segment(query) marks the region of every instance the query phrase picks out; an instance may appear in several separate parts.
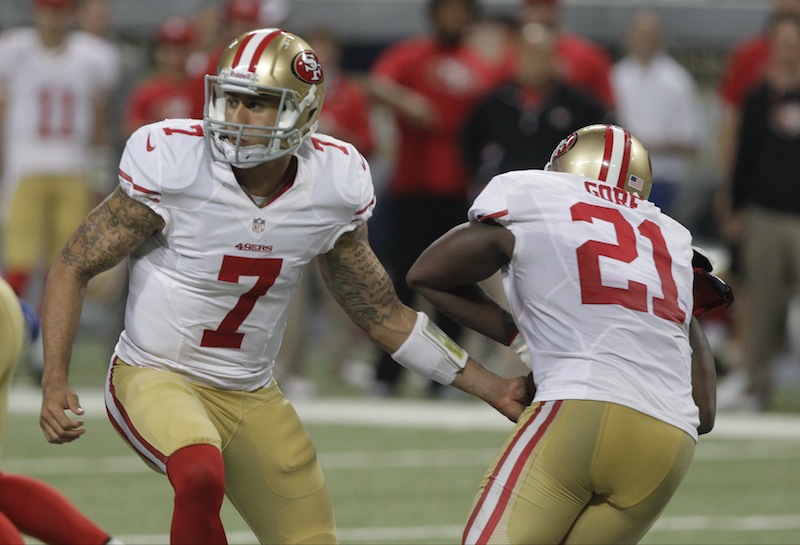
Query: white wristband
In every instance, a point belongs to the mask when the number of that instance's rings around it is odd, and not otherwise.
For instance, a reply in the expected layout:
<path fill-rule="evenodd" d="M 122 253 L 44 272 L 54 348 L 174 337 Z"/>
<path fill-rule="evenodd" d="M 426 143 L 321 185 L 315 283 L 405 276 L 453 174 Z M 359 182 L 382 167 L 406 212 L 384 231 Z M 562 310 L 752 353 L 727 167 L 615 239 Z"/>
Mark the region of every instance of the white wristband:
<path fill-rule="evenodd" d="M 422 312 L 418 312 L 415 324 L 408 337 L 396 352 L 391 355 L 394 360 L 406 368 L 425 377 L 447 386 L 453 382 L 458 371 L 465 367 L 468 357 L 468 353 L 445 333 Z"/>

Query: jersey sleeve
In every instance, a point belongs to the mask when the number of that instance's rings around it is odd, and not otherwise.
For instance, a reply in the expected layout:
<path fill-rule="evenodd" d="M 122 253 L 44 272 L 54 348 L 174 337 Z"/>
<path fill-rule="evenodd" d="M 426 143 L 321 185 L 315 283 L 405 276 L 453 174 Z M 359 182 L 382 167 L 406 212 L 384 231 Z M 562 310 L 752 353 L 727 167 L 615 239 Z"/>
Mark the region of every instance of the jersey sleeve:
<path fill-rule="evenodd" d="M 357 159 L 351 162 L 351 172 L 352 174 L 350 178 L 353 182 L 351 187 L 348 183 L 348 188 L 352 187 L 353 193 L 352 192 L 353 201 L 356 205 L 356 209 L 353 214 L 352 222 L 357 225 L 365 222 L 372 216 L 376 202 L 375 190 L 372 181 L 371 172 L 367 161 L 353 146 L 353 151 L 358 155 Z"/>
<path fill-rule="evenodd" d="M 502 224 L 510 222 L 509 208 L 505 186 L 505 180 L 501 175 L 492 179 L 484 188 L 473 203 L 468 212 L 468 219 L 471 221 L 484 221 L 493 220 Z"/>
<path fill-rule="evenodd" d="M 323 179 L 332 178 L 338 201 L 342 204 L 340 212 L 326 220 L 336 225 L 323 248 L 323 253 L 332 249 L 337 239 L 343 234 L 351 231 L 369 220 L 373 213 L 376 202 L 376 198 L 369 163 L 353 145 L 326 135 L 315 134 L 312 141 L 316 151 L 325 154 L 330 153 L 329 160 L 325 161 L 321 175 Z"/>
<path fill-rule="evenodd" d="M 133 133 L 127 142 L 121 158 L 118 173 L 120 185 L 127 195 L 150 208 L 164 220 L 168 222 L 168 215 L 165 208 L 161 204 L 162 189 L 161 184 L 162 180 L 160 174 L 162 170 L 160 162 L 160 149 L 153 148 L 157 133 L 151 125 L 146 125 Z"/>

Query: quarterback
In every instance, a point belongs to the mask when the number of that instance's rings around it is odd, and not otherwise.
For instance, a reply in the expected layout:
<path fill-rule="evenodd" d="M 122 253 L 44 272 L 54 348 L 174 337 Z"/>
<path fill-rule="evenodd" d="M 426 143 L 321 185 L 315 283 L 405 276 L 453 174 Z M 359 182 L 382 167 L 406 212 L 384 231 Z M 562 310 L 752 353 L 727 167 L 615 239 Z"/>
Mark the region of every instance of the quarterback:
<path fill-rule="evenodd" d="M 262 543 L 336 543 L 336 533 L 331 499 L 310 438 L 273 378 L 273 364 L 285 329 L 291 298 L 301 280 L 302 267 L 315 259 L 329 291 L 357 325 L 399 363 L 427 377 L 474 394 L 514 421 L 530 401 L 524 377 L 505 380 L 485 370 L 422 314 L 400 303 L 386 272 L 369 246 L 366 223 L 376 202 L 369 166 L 355 146 L 315 131 L 324 100 L 324 72 L 314 51 L 299 36 L 277 29 L 263 29 L 242 34 L 223 51 L 216 75 L 207 76 L 204 120 L 172 119 L 144 126 L 130 136 L 119 165 L 119 187 L 87 217 L 63 249 L 48 278 L 43 315 L 45 358 L 41 426 L 50 443 L 72 442 L 84 433 L 83 422 L 65 413 L 81 414 L 79 401 L 68 382 L 70 352 L 88 279 L 128 258 L 129 286 L 124 329 L 116 346 L 107 375 L 106 406 L 113 425 L 149 466 L 166 474 L 176 494 L 170 538 L 173 543 L 226 543 L 219 511 L 225 493 Z"/>
<path fill-rule="evenodd" d="M 694 316 L 729 299 L 729 295 L 701 264 L 688 231 L 647 200 L 652 182 L 648 152 L 628 131 L 613 125 L 590 125 L 570 135 L 556 148 L 545 170 L 513 171 L 494 177 L 470 207 L 469 222 L 451 230 L 426 250 L 409 273 L 408 282 L 432 303 L 466 325 L 498 341 L 517 345 L 532 369 L 535 397 L 484 477 L 463 535 L 464 543 L 522 544 L 533 543 L 637 543 L 666 506 L 688 469 L 699 433 L 707 432 L 713 427 L 715 407 L 714 363 L 705 337 Z M 510 313 L 485 296 L 477 283 L 501 270 Z M 699 308 L 695 290 L 705 284 L 721 290 Z"/>

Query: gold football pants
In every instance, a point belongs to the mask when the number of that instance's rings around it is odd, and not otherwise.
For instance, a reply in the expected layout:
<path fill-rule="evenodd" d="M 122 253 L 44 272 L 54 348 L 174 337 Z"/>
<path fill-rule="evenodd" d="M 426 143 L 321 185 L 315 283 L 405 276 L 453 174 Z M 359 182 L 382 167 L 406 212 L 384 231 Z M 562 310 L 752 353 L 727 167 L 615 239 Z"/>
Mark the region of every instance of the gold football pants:
<path fill-rule="evenodd" d="M 524 412 L 510 437 L 484 477 L 464 533 L 464 542 L 471 544 L 622 544 L 638 542 L 660 515 L 687 472 L 695 447 L 695 441 L 682 430 L 626 407 L 612 403 L 578 400 L 536 402 Z"/>
<path fill-rule="evenodd" d="M 24 320 L 22 310 L 18 298 L 6 281 L 0 278 L 0 446 L 1 448 L 6 423 L 8 395 L 24 342 Z"/>
<path fill-rule="evenodd" d="M 128 365 L 115 357 L 109 372 L 106 388 L 106 406 L 113 424 L 124 438 L 151 467 L 164 473 L 170 455 L 182 448 L 196 444 L 209 444 L 221 449 L 225 464 L 226 495 L 262 543 L 336 543 L 335 523 L 330 495 L 311 440 L 294 409 L 274 382 L 264 388 L 251 392 L 227 390 L 197 384 L 176 373 Z"/>

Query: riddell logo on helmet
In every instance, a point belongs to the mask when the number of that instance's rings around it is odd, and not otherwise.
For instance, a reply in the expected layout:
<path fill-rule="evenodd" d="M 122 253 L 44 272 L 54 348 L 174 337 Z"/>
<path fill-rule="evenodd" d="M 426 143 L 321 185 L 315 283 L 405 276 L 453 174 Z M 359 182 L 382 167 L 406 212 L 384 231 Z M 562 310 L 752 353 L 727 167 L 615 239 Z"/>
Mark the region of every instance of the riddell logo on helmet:
<path fill-rule="evenodd" d="M 323 73 L 321 64 L 313 51 L 303 51 L 294 58 L 292 65 L 292 70 L 295 76 L 305 83 L 312 84 L 318 84 L 323 82 Z"/>
<path fill-rule="evenodd" d="M 258 78 L 254 73 L 244 70 L 238 70 L 230 68 L 226 68 L 222 70 L 221 75 L 223 78 L 230 79 L 236 79 L 248 81 L 254 81 Z"/>

